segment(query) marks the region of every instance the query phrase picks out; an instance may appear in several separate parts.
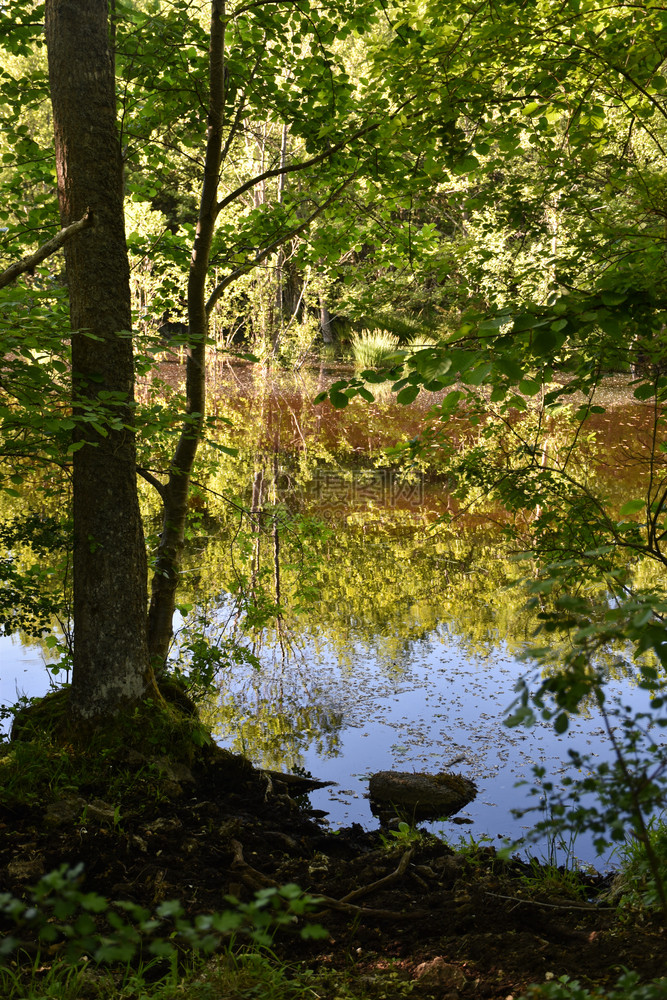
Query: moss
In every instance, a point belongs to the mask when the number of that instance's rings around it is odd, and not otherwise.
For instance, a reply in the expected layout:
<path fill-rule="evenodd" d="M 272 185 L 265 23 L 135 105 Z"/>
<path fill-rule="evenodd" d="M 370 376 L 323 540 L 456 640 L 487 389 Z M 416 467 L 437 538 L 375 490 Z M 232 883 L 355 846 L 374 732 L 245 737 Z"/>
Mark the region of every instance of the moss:
<path fill-rule="evenodd" d="M 68 710 L 70 693 L 67 687 L 52 692 L 18 711 L 12 728 L 11 741 L 0 751 L 0 786 L 3 802 L 11 808 L 21 805 L 32 806 L 50 801 L 71 790 L 85 788 L 107 800 L 116 802 L 135 791 L 138 782 L 145 787 L 146 794 L 166 792 L 166 776 L 152 762 L 159 758 L 190 766 L 197 757 L 210 756 L 211 736 L 199 719 L 194 705 L 180 689 L 176 692 L 166 685 L 159 703 L 150 699 L 104 723 L 86 727 L 73 723 Z"/>
<path fill-rule="evenodd" d="M 56 738 L 60 734 L 64 734 L 68 726 L 67 714 L 69 701 L 69 687 L 64 687 L 46 695 L 42 698 L 34 700 L 17 712 L 11 730 L 10 741 L 30 741 L 36 738 Z"/>
<path fill-rule="evenodd" d="M 197 706 L 188 695 L 185 689 L 180 683 L 172 678 L 166 676 L 157 678 L 157 683 L 160 694 L 168 704 L 179 709 L 185 714 L 194 718 L 199 717 L 199 712 Z"/>
<path fill-rule="evenodd" d="M 442 772 L 434 775 L 434 779 L 437 784 L 450 789 L 462 795 L 468 795 L 477 791 L 477 787 L 473 781 L 459 774 L 446 772 Z"/>

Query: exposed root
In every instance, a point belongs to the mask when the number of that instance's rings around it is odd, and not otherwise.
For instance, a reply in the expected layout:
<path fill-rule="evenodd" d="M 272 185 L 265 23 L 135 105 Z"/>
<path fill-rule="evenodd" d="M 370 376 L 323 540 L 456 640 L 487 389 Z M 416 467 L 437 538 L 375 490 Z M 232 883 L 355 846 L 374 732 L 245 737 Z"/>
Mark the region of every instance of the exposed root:
<path fill-rule="evenodd" d="M 372 892 L 395 881 L 404 874 L 412 856 L 412 848 L 404 853 L 396 870 L 383 878 L 366 886 L 360 887 L 339 900 L 329 896 L 317 895 L 317 901 L 324 905 L 325 909 L 310 915 L 312 919 L 319 919 L 330 909 L 346 912 L 358 916 L 396 920 L 417 919 L 427 916 L 426 911 L 414 910 L 408 914 L 391 910 L 377 909 L 358 906 L 350 902 L 350 900 Z M 279 883 L 269 878 L 248 864 L 243 857 L 243 847 L 239 841 L 233 839 L 230 843 L 233 853 L 232 869 L 238 872 L 244 883 L 254 890 L 267 887 L 279 888 Z"/>

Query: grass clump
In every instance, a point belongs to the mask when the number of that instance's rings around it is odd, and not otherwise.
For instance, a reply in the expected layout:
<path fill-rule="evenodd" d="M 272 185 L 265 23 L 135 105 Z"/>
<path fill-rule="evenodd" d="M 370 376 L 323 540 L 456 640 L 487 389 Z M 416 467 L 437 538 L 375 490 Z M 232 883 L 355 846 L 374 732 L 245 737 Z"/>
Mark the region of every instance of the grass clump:
<path fill-rule="evenodd" d="M 68 688 L 62 688 L 32 703 L 22 703 L 15 712 L 11 740 L 0 744 L 0 790 L 3 806 L 10 810 L 21 807 L 42 808 L 52 802 L 74 797 L 79 789 L 85 788 L 88 799 L 97 796 L 116 807 L 129 794 L 141 802 L 143 792 L 146 803 L 161 794 L 162 785 L 167 796 L 174 783 L 170 778 L 167 762 L 189 766 L 200 751 L 210 743 L 210 737 L 199 719 L 178 703 L 146 701 L 106 726 L 91 730 L 85 737 L 71 728 L 67 713 Z"/>
<path fill-rule="evenodd" d="M 355 365 L 360 368 L 372 368 L 396 359 L 399 347 L 399 338 L 383 330 L 363 330 L 358 334 L 353 335 L 351 339 L 351 347 Z"/>

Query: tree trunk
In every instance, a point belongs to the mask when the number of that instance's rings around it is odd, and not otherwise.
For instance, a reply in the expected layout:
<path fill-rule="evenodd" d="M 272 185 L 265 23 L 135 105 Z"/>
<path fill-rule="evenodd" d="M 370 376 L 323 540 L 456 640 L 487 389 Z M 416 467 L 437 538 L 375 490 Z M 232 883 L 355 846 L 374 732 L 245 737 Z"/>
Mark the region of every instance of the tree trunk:
<path fill-rule="evenodd" d="M 72 390 L 75 419 L 73 467 L 74 544 L 73 570 L 74 654 L 70 711 L 81 719 L 113 716 L 155 690 L 149 663 L 146 626 L 147 580 L 145 545 L 137 493 L 134 424 L 134 383 L 128 258 L 124 231 L 122 162 L 116 128 L 114 64 L 109 44 L 107 0 L 46 0 L 46 35 L 54 126 L 61 224 L 68 226 L 91 210 L 94 225 L 74 237 L 65 246 L 72 338 Z"/>
<path fill-rule="evenodd" d="M 186 376 L 186 418 L 173 457 L 167 481 L 162 491 L 164 511 L 163 523 L 152 586 L 149 620 L 149 640 L 151 659 L 158 671 L 164 664 L 172 637 L 173 619 L 187 515 L 187 501 L 191 475 L 203 429 L 206 397 L 206 341 L 208 330 L 208 315 L 206 305 L 206 284 L 211 244 L 218 212 L 217 198 L 221 160 L 225 77 L 224 36 L 224 0 L 212 0 L 209 69 L 210 75 L 207 144 L 198 222 L 190 267 L 188 287 L 188 309 L 189 335 Z"/>
<path fill-rule="evenodd" d="M 325 301 L 324 297 L 321 293 L 319 297 L 320 311 L 320 327 L 324 344 L 330 345 L 334 343 L 334 337 L 331 322 L 331 315 Z"/>

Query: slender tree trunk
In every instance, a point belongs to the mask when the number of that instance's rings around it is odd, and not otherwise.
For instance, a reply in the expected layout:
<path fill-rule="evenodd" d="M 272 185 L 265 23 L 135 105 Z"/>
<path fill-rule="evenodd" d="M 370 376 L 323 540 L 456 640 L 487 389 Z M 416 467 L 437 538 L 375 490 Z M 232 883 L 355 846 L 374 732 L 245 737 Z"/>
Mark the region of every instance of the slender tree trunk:
<path fill-rule="evenodd" d="M 224 61 L 225 7 L 224 0 L 213 0 L 211 6 L 210 67 L 207 145 L 198 221 L 189 274 L 188 291 L 189 338 L 186 375 L 186 417 L 173 457 L 168 478 L 162 493 L 164 516 L 153 579 L 149 617 L 149 644 L 152 661 L 158 671 L 164 664 L 172 637 L 174 609 L 184 540 L 190 479 L 203 429 L 206 399 L 206 342 L 208 327 L 206 303 L 206 283 L 212 239 L 218 212 L 217 197 L 221 159 L 225 76 Z"/>
<path fill-rule="evenodd" d="M 320 315 L 320 327 L 322 334 L 324 344 L 330 345 L 334 343 L 334 339 L 331 321 L 331 315 L 327 307 L 325 297 L 321 294 L 319 295 Z"/>
<path fill-rule="evenodd" d="M 108 717 L 141 700 L 154 685 L 149 663 L 146 626 L 147 578 L 145 546 L 136 485 L 133 358 L 128 260 L 124 229 L 122 163 L 116 128 L 114 65 L 110 47 L 107 0 L 46 0 L 46 34 L 54 124 L 59 198 L 62 223 L 67 227 L 90 210 L 94 224 L 72 238 L 65 247 L 72 333 L 72 384 L 74 412 L 77 419 L 73 458 L 74 552 L 73 563 L 74 659 L 71 696 L 71 712 L 82 719 Z"/>
<path fill-rule="evenodd" d="M 275 315 L 274 329 L 272 339 L 272 355 L 277 357 L 284 328 L 284 300 L 283 277 L 283 266 L 285 258 L 284 250 L 282 246 L 278 250 L 275 273 L 276 278 Z M 286 163 L 287 141 L 287 125 L 285 124 L 282 131 L 281 141 L 280 168 L 284 171 Z M 282 203 L 286 182 L 286 173 L 281 173 L 278 178 L 277 189 L 277 204 Z"/>

